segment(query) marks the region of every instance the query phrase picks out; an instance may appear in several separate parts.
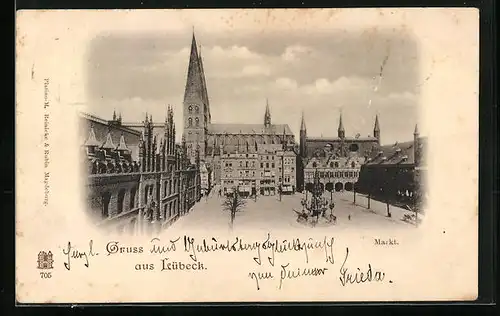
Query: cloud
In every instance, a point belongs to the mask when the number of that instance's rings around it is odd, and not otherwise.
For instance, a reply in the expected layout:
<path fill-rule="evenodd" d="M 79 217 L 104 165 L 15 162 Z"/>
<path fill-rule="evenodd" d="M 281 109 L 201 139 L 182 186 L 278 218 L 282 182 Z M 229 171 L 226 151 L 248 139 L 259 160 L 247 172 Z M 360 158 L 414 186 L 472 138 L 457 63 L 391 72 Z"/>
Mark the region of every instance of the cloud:
<path fill-rule="evenodd" d="M 260 59 L 262 55 L 256 54 L 258 53 L 253 52 L 246 47 L 234 45 L 230 47 L 224 48 L 220 46 L 214 46 L 207 51 L 203 50 L 201 55 L 206 55 L 215 58 L 232 58 L 248 60 L 255 59 Z"/>
<path fill-rule="evenodd" d="M 408 91 L 404 91 L 406 92 L 398 93 L 390 93 L 387 97 L 387 99 L 391 100 L 400 101 L 407 101 L 412 102 L 416 101 L 417 97 L 415 94 Z"/>
<path fill-rule="evenodd" d="M 278 89 L 287 90 L 297 89 L 298 85 L 297 81 L 296 81 L 293 79 L 285 77 L 281 77 L 277 79 L 276 80 L 274 84 Z"/>
<path fill-rule="evenodd" d="M 363 92 L 369 89 L 370 85 L 369 81 L 365 79 L 357 77 L 345 77 L 343 76 L 334 81 L 333 82 L 325 78 L 321 78 L 317 79 L 311 84 L 307 84 L 301 87 L 302 91 L 307 94 L 332 94 L 349 91 L 356 90 Z"/>
<path fill-rule="evenodd" d="M 287 62 L 293 62 L 298 60 L 302 58 L 301 57 L 305 55 L 310 54 L 313 52 L 312 48 L 305 46 L 297 45 L 293 45 L 285 48 L 285 50 L 281 56 L 282 59 Z"/>
<path fill-rule="evenodd" d="M 235 88 L 234 91 L 235 94 L 243 94 L 254 93 L 262 90 L 262 86 L 260 85 L 243 85 L 245 86 L 240 86 Z"/>
<path fill-rule="evenodd" d="M 267 67 L 263 65 L 254 64 L 252 65 L 248 65 L 243 68 L 242 73 L 243 76 L 268 76 L 271 74 L 271 70 Z"/>

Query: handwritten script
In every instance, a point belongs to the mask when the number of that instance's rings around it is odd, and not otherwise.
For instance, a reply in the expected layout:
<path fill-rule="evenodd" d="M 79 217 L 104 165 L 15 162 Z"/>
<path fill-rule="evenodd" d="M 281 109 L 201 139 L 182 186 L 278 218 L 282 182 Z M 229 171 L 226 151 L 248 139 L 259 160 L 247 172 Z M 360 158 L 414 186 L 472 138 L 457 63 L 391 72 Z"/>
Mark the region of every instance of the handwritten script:
<path fill-rule="evenodd" d="M 371 283 L 392 282 L 386 278 L 386 274 L 382 269 L 376 268 L 370 263 L 362 267 L 352 266 L 349 261 L 350 255 L 349 248 L 335 249 L 335 238 L 326 236 L 320 240 L 295 238 L 281 240 L 274 238 L 268 233 L 266 237 L 261 240 L 246 240 L 240 237 L 235 237 L 231 239 L 220 239 L 216 237 L 202 238 L 196 238 L 186 235 L 170 239 L 162 239 L 155 237 L 143 244 L 125 244 L 116 240 L 112 240 L 103 245 L 96 247 L 91 239 L 84 247 L 77 247 L 69 241 L 62 250 L 65 257 L 64 266 L 67 271 L 71 271 L 75 262 L 79 262 L 86 268 L 90 268 L 92 258 L 98 256 L 105 258 L 119 256 L 136 257 L 132 261 L 134 271 L 157 271 L 161 272 L 186 271 L 197 273 L 211 269 L 205 261 L 207 255 L 243 253 L 248 253 L 249 264 L 242 264 L 247 274 L 249 280 L 256 290 L 261 290 L 262 286 L 275 286 L 279 291 L 295 280 L 309 278 L 338 278 L 342 287 Z M 95 249 L 102 249 L 99 253 Z M 143 255 L 147 255 L 145 262 Z"/>

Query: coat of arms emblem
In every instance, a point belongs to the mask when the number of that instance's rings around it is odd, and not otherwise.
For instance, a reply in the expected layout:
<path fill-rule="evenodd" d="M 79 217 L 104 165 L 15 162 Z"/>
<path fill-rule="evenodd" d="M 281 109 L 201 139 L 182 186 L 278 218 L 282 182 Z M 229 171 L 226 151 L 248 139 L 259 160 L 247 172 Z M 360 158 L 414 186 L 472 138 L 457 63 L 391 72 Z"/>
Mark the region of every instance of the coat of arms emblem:
<path fill-rule="evenodd" d="M 38 255 L 38 269 L 53 269 L 53 255 L 51 251 L 48 252 L 48 253 L 44 251 L 40 251 Z"/>

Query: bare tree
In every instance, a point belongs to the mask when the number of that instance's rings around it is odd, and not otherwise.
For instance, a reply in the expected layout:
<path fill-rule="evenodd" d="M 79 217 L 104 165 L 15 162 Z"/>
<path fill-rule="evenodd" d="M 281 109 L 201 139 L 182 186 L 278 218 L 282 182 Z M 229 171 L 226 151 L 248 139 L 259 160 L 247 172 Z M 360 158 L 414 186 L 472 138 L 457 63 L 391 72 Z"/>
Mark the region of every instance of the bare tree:
<path fill-rule="evenodd" d="M 237 189 L 233 189 L 233 192 L 226 196 L 226 198 L 222 204 L 223 210 L 225 211 L 229 211 L 230 215 L 230 226 L 232 230 L 233 226 L 233 225 L 235 217 L 237 212 L 242 211 L 246 203 L 240 196 L 238 193 Z"/>

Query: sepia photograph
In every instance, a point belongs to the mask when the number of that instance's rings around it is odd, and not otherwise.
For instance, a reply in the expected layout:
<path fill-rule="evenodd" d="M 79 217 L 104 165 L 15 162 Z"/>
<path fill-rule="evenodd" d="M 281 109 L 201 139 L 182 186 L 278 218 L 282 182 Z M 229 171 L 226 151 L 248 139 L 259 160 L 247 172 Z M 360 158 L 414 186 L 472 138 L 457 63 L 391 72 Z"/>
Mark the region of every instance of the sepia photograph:
<path fill-rule="evenodd" d="M 186 23 L 181 30 L 164 33 L 100 35 L 91 41 L 88 53 L 88 102 L 82 114 L 82 154 L 85 158 L 85 186 L 88 196 L 88 212 L 100 227 L 125 233 L 156 233 L 173 225 L 195 228 L 199 225 L 220 225 L 225 222 L 232 227 L 251 224 L 285 228 L 327 226 L 342 228 L 416 226 L 425 216 L 423 205 L 425 198 L 425 152 L 426 136 L 419 131 L 419 58 L 415 40 L 411 32 L 382 31 L 377 33 L 368 29 L 359 33 L 313 30 L 268 32 L 235 30 L 225 34 L 200 30 Z"/>

